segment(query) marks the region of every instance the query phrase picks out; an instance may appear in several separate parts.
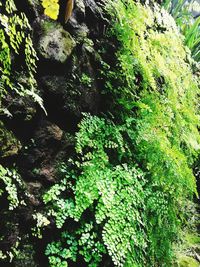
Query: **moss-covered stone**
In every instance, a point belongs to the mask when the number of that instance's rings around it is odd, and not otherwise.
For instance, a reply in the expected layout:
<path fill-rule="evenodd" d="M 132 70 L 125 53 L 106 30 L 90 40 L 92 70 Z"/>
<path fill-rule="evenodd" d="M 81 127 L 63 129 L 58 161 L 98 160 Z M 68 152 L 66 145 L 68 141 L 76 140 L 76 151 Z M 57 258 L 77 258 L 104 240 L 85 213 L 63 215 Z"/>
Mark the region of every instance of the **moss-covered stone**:
<path fill-rule="evenodd" d="M 64 30 L 62 26 L 51 21 L 42 20 L 41 23 L 42 33 L 39 39 L 38 47 L 38 51 L 41 56 L 45 59 L 51 60 L 60 63 L 64 63 L 68 58 L 71 54 L 75 46 L 75 42 L 74 40 L 68 32 Z"/>
<path fill-rule="evenodd" d="M 17 140 L 13 133 L 7 130 L 4 125 L 3 122 L 0 122 L 0 146 L 1 148 L 0 153 L 0 157 L 5 157 L 12 156 L 18 154 L 18 153 L 21 148 L 21 144 L 19 140 Z"/>

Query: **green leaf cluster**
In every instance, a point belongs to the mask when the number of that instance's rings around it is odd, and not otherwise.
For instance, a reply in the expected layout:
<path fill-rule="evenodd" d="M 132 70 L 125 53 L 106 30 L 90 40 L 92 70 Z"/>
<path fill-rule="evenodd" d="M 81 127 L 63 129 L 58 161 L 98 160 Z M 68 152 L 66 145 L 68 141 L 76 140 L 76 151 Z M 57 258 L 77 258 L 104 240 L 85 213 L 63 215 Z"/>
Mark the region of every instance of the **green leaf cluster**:
<path fill-rule="evenodd" d="M 98 234 L 95 230 L 94 226 L 92 222 L 83 224 L 79 229 L 73 232 L 62 232 L 61 237 L 59 241 L 48 244 L 46 251 L 46 255 L 49 256 L 49 262 L 51 267 L 58 266 L 68 266 L 67 261 L 68 260 L 75 262 L 77 261 L 77 258 L 81 256 L 88 265 L 88 267 L 97 267 L 101 261 L 102 256 L 105 252 L 105 248 L 103 244 L 98 240 Z"/>
<path fill-rule="evenodd" d="M 0 196 L 5 192 L 7 192 L 7 198 L 9 205 L 9 210 L 12 210 L 16 208 L 20 203 L 18 196 L 17 188 L 16 184 L 21 184 L 22 183 L 20 177 L 16 171 L 15 169 L 11 170 L 8 169 L 3 167 L 4 166 L 0 165 L 0 180 L 3 182 L 4 186 L 4 190 L 0 189 Z"/>

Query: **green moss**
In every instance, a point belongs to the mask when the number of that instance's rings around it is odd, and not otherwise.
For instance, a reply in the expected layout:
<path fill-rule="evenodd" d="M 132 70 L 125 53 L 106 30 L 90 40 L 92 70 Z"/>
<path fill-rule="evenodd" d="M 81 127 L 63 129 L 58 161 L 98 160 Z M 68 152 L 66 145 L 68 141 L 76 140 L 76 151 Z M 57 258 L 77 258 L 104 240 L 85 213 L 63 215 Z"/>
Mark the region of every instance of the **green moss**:
<path fill-rule="evenodd" d="M 55 27 L 58 26 L 58 23 L 53 22 L 49 20 L 44 20 L 41 25 L 43 31 L 45 35 L 46 34 L 50 31 L 56 30 L 55 29 Z"/>
<path fill-rule="evenodd" d="M 76 44 L 74 40 L 70 34 L 66 31 L 63 28 L 60 24 L 49 21 L 43 20 L 41 25 L 43 32 L 41 36 L 38 45 L 38 52 L 46 59 L 56 61 L 60 63 L 64 63 L 68 59 L 72 52 Z M 53 49 L 52 44 L 54 44 L 54 48 Z M 56 46 L 56 50 L 54 49 Z"/>
<path fill-rule="evenodd" d="M 0 157 L 5 157 L 12 156 L 17 154 L 21 148 L 21 146 L 20 141 L 17 140 L 13 133 L 7 130 L 2 122 L 0 122 L 0 147 L 1 145 Z"/>

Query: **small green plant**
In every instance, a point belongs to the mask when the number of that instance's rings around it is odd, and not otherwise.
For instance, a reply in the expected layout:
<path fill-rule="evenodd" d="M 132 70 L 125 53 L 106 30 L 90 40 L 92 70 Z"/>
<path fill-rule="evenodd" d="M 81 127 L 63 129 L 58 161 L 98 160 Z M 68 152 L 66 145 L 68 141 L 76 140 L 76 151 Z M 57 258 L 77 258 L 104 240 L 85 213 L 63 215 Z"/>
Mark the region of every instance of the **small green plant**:
<path fill-rule="evenodd" d="M 18 198 L 17 188 L 16 184 L 22 185 L 22 182 L 20 177 L 14 169 L 12 170 L 5 168 L 1 165 L 0 166 L 0 180 L 4 183 L 5 189 L 3 190 L 2 188 L 0 191 L 0 197 L 6 190 L 8 197 L 7 195 L 7 199 L 9 203 L 9 210 L 12 210 L 16 208 L 20 203 L 19 199 Z"/>
<path fill-rule="evenodd" d="M 18 238 L 18 239 L 14 245 L 7 251 L 4 251 L 0 250 L 0 259 L 2 262 L 6 260 L 9 260 L 9 262 L 12 262 L 14 258 L 20 254 L 19 247 L 20 242 L 20 238 Z"/>
<path fill-rule="evenodd" d="M 2 218 L 6 216 L 6 215 L 10 213 L 14 215 L 18 207 L 25 204 L 25 203 L 21 198 L 19 192 L 19 188 L 24 189 L 23 183 L 20 176 L 14 168 L 11 169 L 5 168 L 1 165 L 0 166 L 0 197 L 1 201 L 3 200 L 7 200 L 4 205 L 1 205 L 1 214 L 0 214 Z M 19 246 L 21 238 L 17 236 L 17 238 L 10 248 L 6 250 L 0 250 L 0 260 L 3 262 L 9 261 L 10 263 L 19 253 Z M 7 225 L 7 221 L 1 230 L 0 237 L 1 242 L 4 239 L 8 229 L 6 223 Z M 11 226 L 13 226 L 12 224 L 11 222 Z"/>
<path fill-rule="evenodd" d="M 80 82 L 84 85 L 90 87 L 92 86 L 92 81 L 91 77 L 90 77 L 85 73 L 83 73 L 81 77 Z"/>
<path fill-rule="evenodd" d="M 32 232 L 33 236 L 35 236 L 41 239 L 42 237 L 42 229 L 50 224 L 50 221 L 42 214 L 38 212 L 38 213 L 33 214 L 33 218 L 36 222 L 36 226 L 32 228 Z"/>
<path fill-rule="evenodd" d="M 47 247 L 46 252 L 47 257 L 48 255 L 50 265 L 51 267 L 60 266 L 65 267 L 63 266 L 68 266 L 67 260 L 72 260 L 70 261 L 77 262 L 77 257 L 82 257 L 88 265 L 88 267 L 94 267 L 98 266 L 102 259 L 102 255 L 106 252 L 104 245 L 98 240 L 98 233 L 94 230 L 94 226 L 91 222 L 87 223 L 74 232 L 73 233 L 67 232 L 62 232 L 61 237 L 58 241 L 50 243 Z"/>

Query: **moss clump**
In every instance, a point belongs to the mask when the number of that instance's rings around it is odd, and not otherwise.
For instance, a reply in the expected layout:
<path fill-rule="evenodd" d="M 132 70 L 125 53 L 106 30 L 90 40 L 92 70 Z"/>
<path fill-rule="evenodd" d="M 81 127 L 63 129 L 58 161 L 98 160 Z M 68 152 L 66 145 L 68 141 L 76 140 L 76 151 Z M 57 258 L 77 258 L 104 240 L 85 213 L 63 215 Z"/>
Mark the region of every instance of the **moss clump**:
<path fill-rule="evenodd" d="M 62 26 L 51 21 L 42 21 L 42 26 L 41 24 L 42 32 L 42 33 L 39 40 L 38 47 L 38 51 L 41 56 L 46 59 L 49 60 L 55 61 L 60 63 L 64 63 L 68 59 L 72 52 L 76 44 L 74 40 L 70 34 L 66 31 L 64 30 Z"/>
<path fill-rule="evenodd" d="M 12 156 L 17 154 L 21 148 L 21 144 L 20 141 L 17 140 L 13 133 L 7 130 L 2 122 L 0 122 L 0 147 L 1 145 L 0 157 L 5 157 Z"/>

